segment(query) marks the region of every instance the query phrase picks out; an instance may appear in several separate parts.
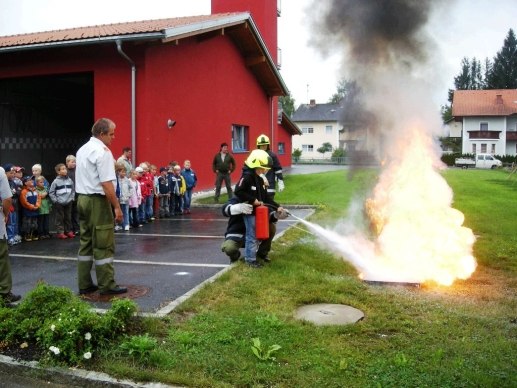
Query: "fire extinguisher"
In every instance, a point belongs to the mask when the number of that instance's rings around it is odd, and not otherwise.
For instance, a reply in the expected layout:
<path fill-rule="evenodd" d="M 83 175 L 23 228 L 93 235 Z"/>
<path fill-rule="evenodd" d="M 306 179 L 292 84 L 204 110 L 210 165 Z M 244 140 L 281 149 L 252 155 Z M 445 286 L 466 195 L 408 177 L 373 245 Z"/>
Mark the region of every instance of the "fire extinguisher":
<path fill-rule="evenodd" d="M 255 218 L 256 238 L 258 240 L 265 240 L 269 238 L 269 210 L 267 206 L 261 205 L 255 208 L 255 214 L 256 220 Z"/>

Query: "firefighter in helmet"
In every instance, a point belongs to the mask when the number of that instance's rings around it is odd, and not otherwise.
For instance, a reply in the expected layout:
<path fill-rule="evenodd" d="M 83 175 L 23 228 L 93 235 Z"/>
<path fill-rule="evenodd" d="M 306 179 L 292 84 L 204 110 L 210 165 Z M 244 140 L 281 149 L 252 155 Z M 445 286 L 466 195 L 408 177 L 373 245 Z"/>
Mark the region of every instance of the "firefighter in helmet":
<path fill-rule="evenodd" d="M 268 136 L 264 134 L 262 134 L 257 137 L 256 144 L 258 149 L 266 151 L 272 160 L 272 164 L 271 169 L 267 171 L 266 176 L 269 185 L 267 189 L 269 195 L 270 195 L 274 198 L 276 192 L 282 192 L 285 187 L 283 178 L 283 174 L 282 167 L 279 160 L 277 155 L 270 149 L 270 140 Z"/>

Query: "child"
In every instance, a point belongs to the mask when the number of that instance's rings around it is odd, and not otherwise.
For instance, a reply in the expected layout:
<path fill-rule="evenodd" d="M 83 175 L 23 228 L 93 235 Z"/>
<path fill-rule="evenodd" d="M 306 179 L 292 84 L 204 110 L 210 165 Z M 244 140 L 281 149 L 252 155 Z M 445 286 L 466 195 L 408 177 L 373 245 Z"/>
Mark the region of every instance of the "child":
<path fill-rule="evenodd" d="M 45 179 L 43 176 L 39 176 L 36 180 L 36 190 L 41 199 L 41 203 L 38 214 L 38 234 L 40 239 L 47 239 L 51 237 L 49 231 L 49 216 L 51 208 L 51 203 L 48 197 L 48 192 L 44 185 Z"/>
<path fill-rule="evenodd" d="M 23 219 L 21 229 L 25 241 L 29 241 L 38 240 L 37 230 L 38 228 L 37 220 L 39 212 L 38 210 L 41 204 L 41 200 L 34 186 L 33 176 L 26 176 L 22 179 L 23 185 L 24 185 L 20 195 L 20 201 L 23 211 Z"/>
<path fill-rule="evenodd" d="M 42 175 L 42 168 L 41 164 L 36 164 L 32 166 L 32 171 L 34 183 L 34 187 L 36 184 L 36 178 L 37 178 Z M 50 185 L 48 181 L 45 178 L 45 187 L 48 191 Z"/>
<path fill-rule="evenodd" d="M 141 203 L 142 199 L 139 180 L 138 182 L 139 173 L 132 169 L 130 180 L 131 190 L 131 194 L 128 203 L 129 207 L 130 219 L 130 225 L 133 227 L 142 227 L 142 225 L 139 221 L 138 213 L 138 209 Z"/>
<path fill-rule="evenodd" d="M 9 185 L 12 194 L 11 198 L 12 202 L 10 211 L 6 220 L 6 225 L 7 241 L 9 246 L 15 245 L 21 242 L 21 238 L 18 235 L 18 201 L 19 195 L 21 188 L 17 187 L 15 180 L 15 176 L 16 166 L 10 163 L 3 166 Z"/>
<path fill-rule="evenodd" d="M 151 193 L 148 188 L 148 183 L 147 178 L 148 177 L 144 176 L 145 171 L 141 164 L 140 166 L 135 168 L 135 170 L 137 173 L 137 179 L 140 186 L 141 200 L 138 209 L 138 216 L 140 224 L 147 224 L 147 214 L 146 207 L 147 199 Z"/>
<path fill-rule="evenodd" d="M 169 210 L 170 192 L 171 192 L 167 175 L 167 167 L 160 167 L 160 175 L 158 178 L 158 186 L 159 210 L 159 218 L 170 217 Z"/>
<path fill-rule="evenodd" d="M 129 231 L 129 201 L 132 194 L 133 189 L 129 179 L 126 175 L 126 169 L 124 163 L 117 163 L 116 168 L 120 190 L 120 195 L 119 200 L 121 208 L 123 214 L 123 218 L 122 227 L 124 231 Z"/>
<path fill-rule="evenodd" d="M 171 189 L 171 193 L 174 197 L 174 215 L 183 215 L 182 209 L 184 192 L 186 191 L 185 179 L 181 175 L 181 168 L 178 164 L 173 167 L 172 184 Z"/>
<path fill-rule="evenodd" d="M 283 209 L 275 202 L 271 198 L 267 191 L 264 180 L 262 176 L 271 168 L 272 160 L 265 150 L 256 149 L 252 151 L 246 160 L 242 175 L 235 188 L 235 195 L 239 200 L 240 203 L 248 203 L 256 207 L 266 203 L 271 205 L 279 212 L 283 212 Z M 243 214 L 246 229 L 245 242 L 245 260 L 248 265 L 253 268 L 259 268 L 263 266 L 256 259 L 257 241 L 255 234 L 255 208 L 252 214 Z"/>
<path fill-rule="evenodd" d="M 183 176 L 186 185 L 186 189 L 183 200 L 183 214 L 189 214 L 191 213 L 190 209 L 193 189 L 196 185 L 197 181 L 197 177 L 195 173 L 191 168 L 191 162 L 188 160 L 184 160 L 184 167 L 181 171 L 181 175 Z"/>
<path fill-rule="evenodd" d="M 60 239 L 74 238 L 75 234 L 72 230 L 72 223 L 71 219 L 72 203 L 75 197 L 75 189 L 72 179 L 67 176 L 68 171 L 64 163 L 59 163 L 54 167 L 57 174 L 56 178 L 52 183 L 49 190 L 49 195 L 51 200 L 54 205 L 55 217 L 55 221 L 57 233 L 56 237 Z"/>
<path fill-rule="evenodd" d="M 72 213 L 71 217 L 72 221 L 72 229 L 75 235 L 79 234 L 79 223 L 77 205 L 78 194 L 76 192 L 72 206 Z M 67 155 L 65 162 L 68 173 L 68 175 L 72 180 L 74 184 L 74 189 L 76 184 L 75 179 L 76 157 L 73 155 Z"/>

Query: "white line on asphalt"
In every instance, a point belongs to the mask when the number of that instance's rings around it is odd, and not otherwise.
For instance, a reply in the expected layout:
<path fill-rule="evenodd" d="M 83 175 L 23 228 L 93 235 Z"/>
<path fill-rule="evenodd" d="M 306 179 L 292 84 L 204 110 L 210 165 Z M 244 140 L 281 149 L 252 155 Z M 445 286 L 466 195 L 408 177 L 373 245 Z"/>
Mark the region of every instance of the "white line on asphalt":
<path fill-rule="evenodd" d="M 224 235 L 195 235 L 173 234 L 163 234 L 141 233 L 130 233 L 126 234 L 124 233 L 118 232 L 114 234 L 116 235 L 114 236 L 143 236 L 162 237 L 191 238 L 212 239 L 224 239 Z"/>
<path fill-rule="evenodd" d="M 219 264 L 197 263 L 168 262 L 143 261 L 133 260 L 116 260 L 115 258 L 114 263 L 131 264 L 153 265 L 164 266 L 173 266 L 196 267 L 221 268 L 225 268 L 229 266 L 228 264 Z M 39 259 L 65 260 L 66 261 L 77 261 L 77 258 L 70 257 L 50 256 L 37 255 L 17 254 L 10 254 L 10 258 L 11 257 L 38 258 Z"/>

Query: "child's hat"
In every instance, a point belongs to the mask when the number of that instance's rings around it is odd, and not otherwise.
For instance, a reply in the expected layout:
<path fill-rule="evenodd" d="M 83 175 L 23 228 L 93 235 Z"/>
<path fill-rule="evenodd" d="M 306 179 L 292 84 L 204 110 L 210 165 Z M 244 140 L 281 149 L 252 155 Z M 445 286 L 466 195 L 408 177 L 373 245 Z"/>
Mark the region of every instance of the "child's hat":
<path fill-rule="evenodd" d="M 160 173 L 164 171 L 167 171 L 167 168 L 165 167 L 160 167 L 160 171 L 159 169 Z"/>
<path fill-rule="evenodd" d="M 139 167 L 137 167 L 136 166 L 135 171 L 139 173 L 143 173 L 144 172 L 143 168 Z"/>
<path fill-rule="evenodd" d="M 33 178 L 33 176 L 25 176 L 22 178 L 22 182 L 24 183 L 28 181 L 28 180 L 32 180 Z"/>

